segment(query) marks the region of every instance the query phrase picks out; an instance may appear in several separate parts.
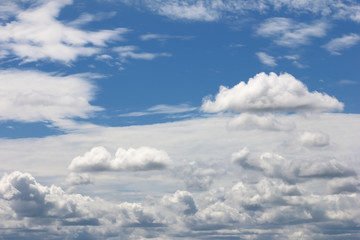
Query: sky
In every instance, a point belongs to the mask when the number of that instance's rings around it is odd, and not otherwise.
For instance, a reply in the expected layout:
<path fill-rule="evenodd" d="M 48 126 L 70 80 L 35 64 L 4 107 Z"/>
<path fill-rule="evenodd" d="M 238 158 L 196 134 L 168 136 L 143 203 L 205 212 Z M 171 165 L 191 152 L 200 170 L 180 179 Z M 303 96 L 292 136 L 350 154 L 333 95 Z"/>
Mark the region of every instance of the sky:
<path fill-rule="evenodd" d="M 0 239 L 280 239 L 360 239 L 360 154 L 358 141 L 360 134 L 360 30 L 360 3 L 354 0 L 280 0 L 155 0 L 88 0 L 1 0 L 0 8 Z"/>

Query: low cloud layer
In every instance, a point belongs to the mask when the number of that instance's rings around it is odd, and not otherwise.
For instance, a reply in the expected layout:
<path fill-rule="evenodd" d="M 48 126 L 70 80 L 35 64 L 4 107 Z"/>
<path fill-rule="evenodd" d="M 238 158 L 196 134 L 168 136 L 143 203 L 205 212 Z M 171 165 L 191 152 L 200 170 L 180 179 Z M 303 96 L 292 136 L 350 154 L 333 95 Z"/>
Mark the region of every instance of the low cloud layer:
<path fill-rule="evenodd" d="M 112 158 L 110 153 L 103 147 L 95 147 L 82 156 L 77 157 L 73 159 L 68 168 L 72 171 L 79 172 L 113 171 L 139 171 L 158 170 L 164 168 L 171 163 L 171 159 L 169 157 L 166 152 L 152 148 L 147 147 L 143 147 L 135 149 L 131 148 L 127 150 L 120 148 L 116 151 L 115 158 Z"/>
<path fill-rule="evenodd" d="M 271 114 L 263 115 L 263 116 L 252 114 L 246 113 L 244 113 L 237 116 L 230 120 L 228 124 L 228 128 L 232 130 L 249 129 L 249 130 L 253 129 L 257 129 L 273 131 L 289 131 L 294 129 L 295 128 L 295 124 L 294 123 L 282 122 L 278 120 L 275 116 Z"/>
<path fill-rule="evenodd" d="M 249 79 L 248 83 L 242 82 L 231 88 L 221 86 L 218 94 L 216 95 L 214 100 L 207 98 L 204 99 L 202 106 L 202 110 L 206 112 L 219 112 L 223 111 L 244 112 L 256 112 L 263 111 L 267 112 L 274 111 L 334 111 L 343 109 L 343 104 L 335 98 L 323 93 L 315 92 L 309 92 L 305 85 L 290 74 L 286 73 L 278 75 L 271 73 L 268 75 L 265 73 L 259 73 L 254 77 Z"/>

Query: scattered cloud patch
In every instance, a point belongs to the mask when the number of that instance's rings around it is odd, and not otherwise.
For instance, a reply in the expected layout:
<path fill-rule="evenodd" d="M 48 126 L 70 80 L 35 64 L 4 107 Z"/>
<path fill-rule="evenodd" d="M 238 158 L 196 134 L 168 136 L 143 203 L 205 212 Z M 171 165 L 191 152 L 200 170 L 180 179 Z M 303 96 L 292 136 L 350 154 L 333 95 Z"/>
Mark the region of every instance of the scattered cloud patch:
<path fill-rule="evenodd" d="M 72 171 L 79 172 L 86 172 L 109 171 L 140 171 L 157 170 L 166 168 L 172 162 L 166 152 L 153 148 L 145 147 L 141 147 L 136 149 L 132 148 L 127 150 L 120 148 L 116 151 L 115 158 L 111 158 L 110 153 L 103 147 L 95 147 L 82 156 L 77 157 L 73 159 L 68 168 Z"/>
<path fill-rule="evenodd" d="M 29 8 L 16 15 L 16 20 L 0 26 L 0 45 L 3 50 L 7 51 L 7 55 L 14 55 L 26 62 L 32 62 L 42 60 L 59 61 L 68 64 L 76 59 L 80 56 L 90 56 L 99 52 L 101 48 L 106 46 L 109 41 L 122 40 L 122 35 L 128 31 L 126 28 L 119 28 L 112 30 L 102 30 L 95 32 L 85 31 L 75 27 L 71 24 L 67 25 L 57 19 L 62 8 L 72 3 L 72 1 L 45 1 Z"/>
<path fill-rule="evenodd" d="M 357 81 L 344 79 L 345 80 L 342 80 L 338 81 L 338 84 L 345 85 L 351 85 L 358 84 L 358 82 Z"/>
<path fill-rule="evenodd" d="M 60 127 L 66 123 L 70 118 L 88 118 L 96 112 L 102 110 L 102 108 L 90 104 L 90 101 L 93 100 L 96 88 L 89 80 L 97 76 L 89 74 L 79 74 L 63 76 L 52 73 L 46 73 L 33 70 L 20 71 L 22 70 L 9 69 L 11 70 L 0 70 L 0 120 L 11 120 L 23 122 L 32 122 L 45 121 Z"/>
<path fill-rule="evenodd" d="M 215 97 L 215 101 L 205 97 L 201 108 L 204 112 L 219 112 L 223 111 L 244 112 L 256 112 L 263 111 L 267 112 L 276 111 L 326 111 L 343 110 L 343 104 L 336 99 L 324 93 L 314 92 L 309 92 L 306 86 L 300 81 L 288 73 L 277 75 L 271 72 L 268 76 L 266 73 L 259 73 L 254 78 L 250 78 L 248 82 L 249 83 L 241 82 L 232 88 L 228 88 L 224 86 L 220 87 L 219 93 Z"/>
<path fill-rule="evenodd" d="M 274 57 L 271 56 L 264 52 L 257 52 L 256 55 L 263 64 L 271 67 L 277 66 L 277 64 Z"/>
<path fill-rule="evenodd" d="M 138 47 L 130 45 L 126 46 L 122 46 L 116 47 L 113 49 L 118 54 L 120 58 L 123 62 L 127 60 L 128 58 L 132 59 L 143 60 L 152 60 L 159 57 L 171 57 L 171 54 L 167 53 L 156 53 L 140 52 L 136 52 L 138 51 Z"/>
<path fill-rule="evenodd" d="M 167 115 L 191 112 L 192 112 L 198 109 L 187 104 L 171 105 L 159 104 L 161 105 L 156 105 L 147 109 L 146 111 L 140 112 L 133 112 L 121 114 L 117 115 L 120 117 L 136 117 L 149 115 L 158 114 L 169 114 Z"/>
<path fill-rule="evenodd" d="M 324 48 L 328 51 L 333 55 L 341 55 L 341 51 L 352 47 L 356 45 L 360 42 L 360 36 L 359 34 L 351 33 L 352 34 L 344 35 L 341 37 L 333 39 L 331 41 L 324 45 Z"/>
<path fill-rule="evenodd" d="M 233 0 L 207 0 L 209 1 L 200 0 L 196 1 L 192 0 L 162 0 L 156 1 L 144 0 L 136 1 L 122 0 L 124 3 L 143 6 L 161 15 L 177 20 L 206 21 L 217 21 L 228 18 L 230 16 L 238 16 L 244 15 L 250 12 L 268 13 L 275 10 L 277 12 L 281 10 L 291 13 L 302 14 L 306 15 L 313 14 L 320 16 L 325 16 L 336 19 L 348 19 L 356 22 L 360 22 L 359 5 L 356 1 L 333 1 L 335 0 L 317 1 L 307 0 L 301 1 L 285 0 L 281 1 L 267 0 L 245 1 Z"/>
<path fill-rule="evenodd" d="M 165 41 L 169 39 L 176 39 L 185 40 L 189 40 L 195 38 L 192 36 L 180 36 L 176 35 L 158 34 L 143 34 L 145 35 L 141 35 L 140 38 L 141 40 L 146 41 L 152 40 Z"/>
<path fill-rule="evenodd" d="M 324 37 L 329 26 L 326 22 L 319 21 L 312 24 L 300 23 L 288 18 L 274 17 L 276 18 L 270 18 L 268 19 L 257 27 L 256 32 L 258 36 L 271 38 L 277 45 L 289 47 L 296 47 L 300 45 L 304 45 L 310 43 L 311 38 L 315 38 Z"/>

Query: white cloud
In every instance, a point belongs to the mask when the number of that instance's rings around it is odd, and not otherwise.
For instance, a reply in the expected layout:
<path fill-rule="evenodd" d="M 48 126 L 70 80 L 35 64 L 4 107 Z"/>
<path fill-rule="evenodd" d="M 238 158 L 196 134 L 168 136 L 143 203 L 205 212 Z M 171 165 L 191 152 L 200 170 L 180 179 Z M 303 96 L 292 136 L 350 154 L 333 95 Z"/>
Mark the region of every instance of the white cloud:
<path fill-rule="evenodd" d="M 164 41 L 170 39 L 175 39 L 188 40 L 194 38 L 193 36 L 182 36 L 176 35 L 158 34 L 145 34 L 140 36 L 140 39 L 144 41 L 153 40 Z"/>
<path fill-rule="evenodd" d="M 153 11 L 161 15 L 166 16 L 172 19 L 180 19 L 199 21 L 217 21 L 222 19 L 226 19 L 230 16 L 236 15 L 234 16 L 244 15 L 250 12 L 256 11 L 262 13 L 268 13 L 272 11 L 277 12 L 281 10 L 291 13 L 302 14 L 314 14 L 320 16 L 327 16 L 336 19 L 348 19 L 356 22 L 360 22 L 359 5 L 356 1 L 347 1 L 325 0 L 321 1 L 305 0 L 301 1 L 287 0 L 277 1 L 279 0 L 257 0 L 253 1 L 231 0 L 165 0 L 160 0 L 156 1 L 148 0 L 133 1 L 125 0 L 121 0 L 128 4 L 134 4 L 144 6 Z"/>
<path fill-rule="evenodd" d="M 91 151 L 86 153 L 82 156 L 77 157 L 73 159 L 68 168 L 72 171 L 81 172 L 109 171 L 143 171 L 163 169 L 164 168 L 171 163 L 171 159 L 169 157 L 166 152 L 152 148 L 146 147 L 142 147 L 135 149 L 131 148 L 127 150 L 120 148 L 116 151 L 115 157 L 116 158 L 112 159 L 110 153 L 103 147 L 95 147 L 91 149 Z"/>
<path fill-rule="evenodd" d="M 115 47 L 113 50 L 118 53 L 120 58 L 122 61 L 126 61 L 128 58 L 142 60 L 152 60 L 159 57 L 171 57 L 171 54 L 167 53 L 156 53 L 140 52 L 136 52 L 138 49 L 138 47 L 130 45 L 126 46 L 123 46 Z"/>
<path fill-rule="evenodd" d="M 299 138 L 300 142 L 305 146 L 308 147 L 321 147 L 328 146 L 329 144 L 329 139 L 328 135 L 325 134 L 320 132 L 304 132 Z"/>
<path fill-rule="evenodd" d="M 350 33 L 352 34 L 344 35 L 341 37 L 333 39 L 331 41 L 324 45 L 324 48 L 328 51 L 333 55 L 341 55 L 340 51 L 347 49 L 354 46 L 360 42 L 360 35 L 354 33 Z"/>
<path fill-rule="evenodd" d="M 159 114 L 176 114 L 190 112 L 195 111 L 197 108 L 191 106 L 187 104 L 171 105 L 159 104 L 161 105 L 156 105 L 147 109 L 146 111 L 140 112 L 132 112 L 128 113 L 120 114 L 117 116 L 124 117 L 135 117 L 148 115 Z"/>
<path fill-rule="evenodd" d="M 57 19 L 62 8 L 72 3 L 71 0 L 65 1 L 48 1 L 42 2 L 21 12 L 16 15 L 16 20 L 0 26 L 0 46 L 7 51 L 9 56 L 12 54 L 17 56 L 25 62 L 32 62 L 40 60 L 44 60 L 59 61 L 67 64 L 75 60 L 80 56 L 89 56 L 99 52 L 102 47 L 106 46 L 107 42 L 115 40 L 120 40 L 122 34 L 128 31 L 126 28 L 119 28 L 112 30 L 103 30 L 95 32 L 85 31 L 76 28 L 70 24 L 67 25 Z"/>
<path fill-rule="evenodd" d="M 300 23 L 288 18 L 276 17 L 267 19 L 264 23 L 260 24 L 256 30 L 257 35 L 270 38 L 277 44 L 283 46 L 292 47 L 296 47 L 300 45 L 308 44 L 311 38 L 317 37 L 323 37 L 326 35 L 326 31 L 329 26 L 326 22 L 319 21 L 311 24 Z"/>
<path fill-rule="evenodd" d="M 276 116 L 282 122 L 296 122 L 297 132 L 265 131 L 228 131 L 225 126 L 231 117 L 221 116 L 145 126 L 117 127 L 100 127 L 82 132 L 36 139 L 0 139 L 0 148 L 2 155 L 1 171 L 12 172 L 12 168 L 35 172 L 37 181 L 31 175 L 15 172 L 4 176 L 0 182 L 0 219 L 0 235 L 4 238 L 29 239 L 44 239 L 50 236 L 65 238 L 102 239 L 106 238 L 137 239 L 147 238 L 160 239 L 227 239 L 231 238 L 288 239 L 303 237 L 310 239 L 329 239 L 334 240 L 345 237 L 356 239 L 358 231 L 359 206 L 359 157 L 358 142 L 354 141 L 359 131 L 359 115 L 349 114 L 323 114 L 302 116 L 298 114 Z M 72 195 L 56 186 L 62 184 L 68 173 L 66 168 L 69 159 L 100 143 L 114 150 L 118 146 L 151 146 L 165 150 L 174 159 L 170 171 L 148 172 L 96 172 L 96 184 L 71 186 Z M 333 143 L 325 148 L 303 148 L 299 138 L 303 132 L 324 132 Z M 108 157 L 106 150 L 90 154 L 94 163 L 109 159 L 113 161 L 116 157 Z M 297 149 L 282 145 L 290 138 L 294 138 Z M 240 154 L 245 145 L 252 152 Z"/>
<path fill-rule="evenodd" d="M 277 64 L 274 57 L 271 56 L 264 52 L 257 52 L 256 54 L 260 61 L 264 64 L 268 66 L 273 67 L 277 65 Z"/>
<path fill-rule="evenodd" d="M 88 79 L 96 77 L 89 74 L 82 74 L 63 76 L 52 73 L 47 73 L 31 70 L 23 71 L 13 69 L 9 70 L 0 70 L 0 120 L 11 120 L 25 122 L 48 121 L 53 124 L 59 126 L 66 124 L 66 120 L 77 117 L 82 118 L 87 118 L 97 111 L 103 110 L 99 107 L 93 106 L 89 103 L 93 98 L 96 88 Z"/>
<path fill-rule="evenodd" d="M 247 160 L 248 157 L 250 152 L 248 148 L 246 147 L 244 147 L 244 148 L 237 152 L 233 153 L 231 157 L 231 161 L 234 163 L 239 163 L 239 164 Z"/>
<path fill-rule="evenodd" d="M 242 129 L 257 129 L 273 131 L 289 131 L 294 129 L 296 124 L 292 123 L 286 123 L 278 121 L 275 116 L 271 114 L 263 115 L 263 116 L 252 114 L 247 113 L 243 113 L 238 116 L 235 117 L 229 121 L 228 126 L 229 129 L 233 129 L 237 130 Z"/>
<path fill-rule="evenodd" d="M 259 73 L 254 78 L 250 78 L 247 84 L 245 82 L 241 82 L 232 88 L 221 86 L 219 92 L 216 96 L 214 101 L 207 98 L 203 99 L 202 110 L 206 112 L 211 112 L 232 111 L 236 112 L 259 111 L 327 111 L 342 110 L 344 105 L 335 98 L 327 95 L 327 94 L 316 92 L 309 92 L 305 85 L 290 74 L 286 73 L 278 75 L 271 73 L 268 75 L 264 73 Z"/>
<path fill-rule="evenodd" d="M 183 1 L 170 1 L 170 2 L 160 5 L 158 10 L 157 8 L 157 10 L 160 15 L 164 15 L 174 19 L 199 20 L 197 21 L 212 21 L 216 20 L 220 17 L 217 11 L 215 9 L 215 11 L 206 7 L 203 1 L 198 1 L 192 4 L 187 3 L 189 2 Z"/>
<path fill-rule="evenodd" d="M 341 178 L 358 175 L 351 168 L 336 160 L 324 161 L 319 160 L 314 162 L 307 160 L 290 160 L 278 154 L 269 152 L 261 154 L 258 158 L 254 157 L 241 157 L 239 152 L 233 154 L 233 161 L 241 166 L 245 169 L 249 169 L 262 172 L 265 175 L 272 178 L 278 178 L 290 183 L 302 182 L 318 178 L 332 178 L 337 177 Z"/>
<path fill-rule="evenodd" d="M 93 183 L 93 179 L 91 178 L 89 174 L 83 173 L 84 174 L 75 173 L 71 172 L 73 173 L 70 173 L 66 180 L 70 185 L 84 185 L 91 184 Z"/>

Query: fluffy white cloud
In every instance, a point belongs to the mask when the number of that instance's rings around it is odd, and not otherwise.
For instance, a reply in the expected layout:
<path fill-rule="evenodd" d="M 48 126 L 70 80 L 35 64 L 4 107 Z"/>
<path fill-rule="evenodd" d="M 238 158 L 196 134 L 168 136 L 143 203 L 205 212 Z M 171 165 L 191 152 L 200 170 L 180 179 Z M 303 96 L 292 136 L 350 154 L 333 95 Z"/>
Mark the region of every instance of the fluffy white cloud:
<path fill-rule="evenodd" d="M 166 152 L 152 148 L 146 147 L 141 147 L 136 149 L 130 148 L 127 150 L 120 148 L 116 151 L 115 158 L 112 159 L 110 153 L 103 147 L 94 147 L 90 151 L 86 153 L 82 156 L 77 157 L 73 159 L 68 168 L 73 171 L 82 172 L 107 171 L 142 171 L 162 169 L 171 163 L 171 159 L 169 157 Z"/>
<path fill-rule="evenodd" d="M 242 129 L 259 129 L 273 131 L 289 131 L 294 129 L 296 124 L 292 123 L 287 123 L 278 121 L 275 116 L 271 114 L 263 115 L 263 116 L 252 114 L 247 113 L 243 113 L 238 116 L 235 117 L 229 121 L 228 126 L 229 129 L 233 129 L 237 130 Z"/>
<path fill-rule="evenodd" d="M 106 46 L 107 41 L 120 40 L 122 34 L 128 31 L 126 28 L 120 28 L 113 30 L 103 30 L 95 32 L 81 30 L 70 24 L 67 25 L 57 19 L 62 8 L 72 3 L 70 0 L 64 1 L 41 1 L 29 8 L 21 12 L 16 15 L 16 20 L 0 26 L 0 45 L 2 49 L 6 50 L 8 55 L 12 54 L 17 56 L 25 62 L 31 62 L 41 60 L 62 61 L 60 62 L 69 63 L 76 60 L 80 56 L 89 56 L 99 52 L 102 47 Z"/>
<path fill-rule="evenodd" d="M 288 18 L 283 18 L 277 17 L 275 18 L 269 18 L 263 23 L 259 25 L 256 31 L 257 35 L 264 37 L 272 38 L 275 43 L 282 46 L 292 47 L 296 47 L 300 45 L 308 44 L 311 38 L 316 37 L 322 37 L 326 35 L 326 31 L 328 27 L 329 27 L 327 23 L 319 21 L 312 24 L 300 23 Z"/>
<path fill-rule="evenodd" d="M 47 73 L 31 70 L 23 71 L 11 69 L 9 70 L 0 70 L 0 120 L 10 120 L 26 122 L 47 121 L 58 126 L 66 127 L 65 119 L 73 118 L 77 117 L 82 118 L 87 118 L 97 111 L 103 110 L 101 107 L 94 106 L 89 103 L 93 98 L 96 87 L 88 80 L 95 77 L 89 74 L 82 74 L 63 76 L 52 73 Z"/>
<path fill-rule="evenodd" d="M 235 111 L 235 112 L 258 111 L 327 111 L 342 110 L 343 106 L 336 98 L 328 96 L 327 94 L 316 92 L 309 92 L 304 84 L 291 75 L 286 73 L 278 75 L 271 73 L 268 75 L 264 73 L 260 73 L 253 78 L 249 79 L 248 83 L 241 82 L 232 88 L 221 86 L 219 92 L 216 96 L 214 102 L 211 99 L 205 98 L 202 105 L 202 110 L 206 112 Z"/>
<path fill-rule="evenodd" d="M 340 51 L 344 50 L 353 46 L 359 43 L 360 41 L 360 36 L 359 34 L 351 33 L 352 34 L 344 35 L 341 37 L 333 39 L 331 41 L 324 45 L 324 48 L 329 51 L 332 55 L 339 55 L 341 54 Z"/>
<path fill-rule="evenodd" d="M 277 64 L 274 57 L 271 56 L 264 52 L 257 52 L 256 54 L 260 61 L 264 64 L 268 66 L 273 67 L 277 65 Z"/>
<path fill-rule="evenodd" d="M 329 145 L 329 138 L 326 134 L 319 132 L 304 132 L 299 138 L 300 141 L 304 146 L 309 147 L 323 147 Z"/>

